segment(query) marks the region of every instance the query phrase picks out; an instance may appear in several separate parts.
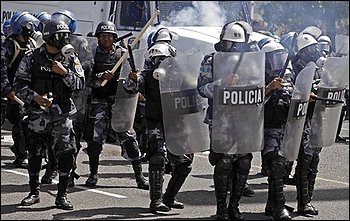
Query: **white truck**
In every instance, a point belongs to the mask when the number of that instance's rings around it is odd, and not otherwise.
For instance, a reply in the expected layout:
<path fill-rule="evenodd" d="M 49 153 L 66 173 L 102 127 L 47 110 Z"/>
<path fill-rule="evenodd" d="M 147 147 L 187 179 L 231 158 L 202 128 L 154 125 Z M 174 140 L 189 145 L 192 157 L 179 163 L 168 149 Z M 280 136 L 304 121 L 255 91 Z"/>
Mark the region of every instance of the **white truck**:
<path fill-rule="evenodd" d="M 132 42 L 137 34 L 160 6 L 160 1 L 1 1 L 1 23 L 10 18 L 15 12 L 28 11 L 34 15 L 43 11 L 52 13 L 60 9 L 66 9 L 74 13 L 77 19 L 78 24 L 76 33 L 80 33 L 84 36 L 91 31 L 94 32 L 98 23 L 105 20 L 113 21 L 116 25 L 119 37 L 132 31 L 134 35 L 128 39 L 128 43 Z M 221 12 L 222 8 L 215 1 L 208 5 L 197 2 L 194 6 L 188 6 L 189 2 L 183 1 L 184 5 L 178 7 L 180 4 L 173 2 L 176 6 L 176 10 L 172 9 L 171 2 L 167 2 L 168 8 L 168 13 L 174 16 L 174 12 L 179 13 L 183 10 L 187 13 L 180 15 L 181 19 L 186 19 L 187 15 L 194 14 L 193 10 L 199 9 L 195 13 L 196 17 L 188 17 L 189 22 L 183 25 L 174 25 L 168 22 L 166 26 L 162 25 L 161 16 L 157 16 L 152 25 L 147 30 L 140 40 L 140 43 L 135 46 L 139 48 L 147 47 L 147 36 L 160 27 L 166 27 L 177 34 L 178 39 L 173 42 L 179 54 L 184 53 L 197 52 L 208 53 L 214 50 L 213 45 L 218 42 L 221 29 L 225 22 L 222 18 L 226 15 Z M 205 25 L 192 25 L 188 23 L 190 22 L 195 23 L 203 17 L 207 19 L 205 24 L 215 21 L 218 23 L 213 26 Z M 257 38 L 267 37 L 262 35 L 256 34 Z M 236 9 L 237 2 L 232 2 Z M 233 18 L 226 18 L 226 20 L 233 20 Z M 163 18 L 169 16 L 163 14 Z M 216 21 L 221 20 L 221 24 Z M 231 4 L 227 1 L 226 4 Z"/>

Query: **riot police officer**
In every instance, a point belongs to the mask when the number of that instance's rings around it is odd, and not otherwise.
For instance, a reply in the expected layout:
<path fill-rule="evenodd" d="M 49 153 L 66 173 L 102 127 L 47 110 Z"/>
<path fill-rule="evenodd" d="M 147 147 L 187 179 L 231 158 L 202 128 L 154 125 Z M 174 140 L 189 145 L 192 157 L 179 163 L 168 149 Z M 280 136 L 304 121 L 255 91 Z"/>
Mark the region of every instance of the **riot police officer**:
<path fill-rule="evenodd" d="M 298 204 L 297 209 L 297 213 L 304 215 L 318 215 L 318 211 L 311 203 L 314 188 L 318 171 L 319 157 L 322 147 L 314 148 L 310 146 L 311 118 L 312 120 L 313 113 L 315 106 L 315 100 L 311 98 L 316 96 L 315 86 L 310 95 L 311 99 L 308 106 L 299 153 L 295 170 L 295 177 L 297 192 L 297 200 Z M 294 59 L 292 59 L 292 65 L 296 75 L 310 62 L 315 62 L 318 67 L 322 67 L 323 62 L 325 58 L 323 57 L 322 53 L 318 47 L 318 43 L 315 37 L 308 33 L 301 32 L 296 39 L 296 45 L 297 53 Z M 314 76 L 315 83 L 320 79 L 319 70 L 321 69 L 316 69 Z"/>
<path fill-rule="evenodd" d="M 216 218 L 220 220 L 223 219 L 227 219 L 227 215 L 232 219 L 243 219 L 238 207 L 248 176 L 251 165 L 252 155 L 251 153 L 245 154 L 229 154 L 217 153 L 212 150 L 212 130 L 213 108 L 213 59 L 214 53 L 204 56 L 201 66 L 197 89 L 202 97 L 208 98 L 208 103 L 209 105 L 204 122 L 209 124 L 210 138 L 210 146 L 209 161 L 214 168 L 214 182 L 217 205 Z M 214 45 L 216 52 L 239 52 L 258 51 L 259 49 L 255 41 L 249 41 L 249 37 L 252 30 L 249 24 L 240 21 L 238 22 L 229 22 L 224 26 L 220 35 L 220 41 Z M 229 189 L 229 178 L 233 176 L 230 194 L 230 201 L 228 207 L 226 200 Z"/>
<path fill-rule="evenodd" d="M 56 19 L 63 20 L 68 26 L 72 34 L 69 36 L 70 44 L 74 47 L 74 51 L 78 57 L 81 62 L 84 72 L 86 83 L 85 88 L 81 90 L 73 92 L 72 97 L 78 111 L 72 116 L 73 122 L 73 127 L 75 132 L 76 140 L 77 151 L 75 155 L 75 159 L 73 169 L 69 183 L 69 187 L 73 187 L 75 184 L 74 180 L 80 177 L 76 172 L 77 166 L 76 160 L 82 146 L 81 143 L 83 136 L 85 126 L 86 114 L 86 110 L 88 106 L 91 99 L 91 88 L 89 84 L 91 81 L 91 74 L 94 60 L 93 55 L 93 48 L 97 48 L 97 41 L 93 38 L 91 42 L 88 42 L 88 40 L 79 34 L 75 34 L 78 25 L 76 17 L 71 11 L 62 9 L 52 13 L 52 19 Z M 68 48 L 67 50 L 73 51 L 72 48 Z"/>
<path fill-rule="evenodd" d="M 27 157 L 25 135 L 26 127 L 26 122 L 24 119 L 25 113 L 21 106 L 14 100 L 15 92 L 12 86 L 15 73 L 23 56 L 27 50 L 36 47 L 35 39 L 32 38 L 39 36 L 35 30 L 39 23 L 39 20 L 27 12 L 20 12 L 13 15 L 11 19 L 10 24 L 12 31 L 1 46 L 1 87 L 2 95 L 6 96 L 10 99 L 7 106 L 7 118 L 12 125 L 13 123 L 12 132 L 12 136 L 14 143 L 11 147 L 12 152 L 15 154 L 16 158 L 12 165 L 17 167 L 21 167 L 25 166 Z"/>
<path fill-rule="evenodd" d="M 292 85 L 292 73 L 291 64 L 287 69 L 286 62 L 291 63 L 288 59 L 288 53 L 280 43 L 270 39 L 263 39 L 258 42 L 261 51 L 265 52 L 265 81 L 266 87 L 265 91 L 266 101 L 264 111 L 264 147 L 262 151 L 264 161 L 265 161 L 269 187 L 268 192 L 268 198 L 265 210 L 265 215 L 272 216 L 277 220 L 290 220 L 292 219 L 288 211 L 285 207 L 285 198 L 283 192 L 283 176 L 286 160 L 282 153 L 282 141 L 291 101 Z M 288 83 L 290 87 L 282 86 L 282 83 Z"/>
<path fill-rule="evenodd" d="M 98 174 L 99 156 L 102 150 L 103 145 L 106 141 L 109 124 L 112 112 L 112 106 L 114 103 L 116 94 L 120 69 L 114 74 L 110 72 L 116 63 L 126 51 L 126 50 L 113 41 L 117 38 L 117 35 L 115 25 L 109 21 L 103 21 L 98 24 L 96 28 L 95 35 L 98 39 L 98 45 L 95 54 L 91 85 L 92 89 L 92 99 L 87 121 L 85 136 L 85 140 L 88 142 L 87 152 L 89 156 L 90 175 L 85 184 L 88 186 L 95 186 L 98 180 Z M 130 131 L 118 132 L 116 133 L 122 148 L 122 152 L 127 154 L 127 158 L 131 160 L 138 188 L 144 189 L 148 189 L 148 183 L 142 172 L 141 155 L 136 138 L 135 130 L 131 129 Z M 101 84 L 105 80 L 109 81 L 103 87 Z"/>
<path fill-rule="evenodd" d="M 174 56 L 172 49 L 166 44 L 154 44 L 149 50 L 149 56 L 150 60 L 147 67 L 142 72 L 130 72 L 124 83 L 124 87 L 131 93 L 135 93 L 139 92 L 145 96 L 145 110 L 146 126 L 148 138 L 148 148 L 146 154 L 146 158 L 149 162 L 150 201 L 150 211 L 154 213 L 161 212 L 167 212 L 171 210 L 171 208 L 183 209 L 184 205 L 175 198 L 192 168 L 192 164 L 194 155 L 192 154 L 175 155 L 168 151 L 165 142 L 166 138 L 164 135 L 163 114 L 161 104 L 161 99 L 159 85 L 159 81 L 154 74 L 156 70 L 164 59 Z M 171 177 L 165 192 L 163 196 L 163 186 L 166 161 L 170 161 L 172 168 Z"/>
<path fill-rule="evenodd" d="M 40 47 L 27 53 L 21 62 L 14 81 L 14 85 L 19 97 L 28 104 L 28 117 L 29 121 L 28 132 L 28 140 L 29 164 L 28 168 L 30 192 L 28 196 L 22 200 L 21 205 L 25 206 L 29 206 L 40 202 L 39 191 L 39 176 L 42 158 L 45 153 L 45 148 L 48 146 L 53 149 L 54 155 L 58 162 L 59 181 L 58 186 L 58 190 L 55 202 L 57 207 L 65 210 L 69 210 L 73 209 L 73 205 L 67 198 L 67 188 L 70 174 L 72 170 L 76 148 L 75 139 L 71 116 L 76 110 L 75 106 L 71 98 L 73 90 L 80 90 L 84 87 L 85 81 L 84 74 L 78 58 L 73 54 L 66 56 L 62 53 L 61 49 L 69 43 L 68 35 L 70 34 L 69 28 L 63 21 L 51 19 L 44 27 L 43 32 L 43 40 L 46 42 Z"/>
<path fill-rule="evenodd" d="M 45 173 L 41 179 L 41 184 L 51 184 L 53 179 L 58 175 L 57 169 L 58 163 L 56 158 L 55 157 L 52 149 L 48 147 L 47 152 L 45 157 L 46 163 L 47 161 Z M 43 11 L 43 12 L 38 13 L 36 17 L 40 22 L 37 29 L 38 31 L 43 32 L 43 28 L 46 23 L 51 20 L 51 16 L 52 15 L 47 12 Z M 42 36 L 38 42 L 38 46 L 42 46 L 40 45 L 44 43 Z"/>

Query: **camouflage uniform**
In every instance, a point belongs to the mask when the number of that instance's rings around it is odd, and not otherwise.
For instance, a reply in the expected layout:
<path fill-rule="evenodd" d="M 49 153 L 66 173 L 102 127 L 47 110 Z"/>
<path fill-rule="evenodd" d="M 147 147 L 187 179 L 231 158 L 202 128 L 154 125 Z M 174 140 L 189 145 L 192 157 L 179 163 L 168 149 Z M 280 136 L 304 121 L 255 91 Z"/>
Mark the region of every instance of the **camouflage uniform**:
<path fill-rule="evenodd" d="M 238 206 L 248 178 L 249 171 L 251 167 L 251 162 L 253 157 L 252 153 L 242 154 L 229 154 L 217 153 L 212 150 L 212 130 L 213 108 L 213 96 L 214 92 L 213 87 L 213 59 L 214 53 L 206 55 L 201 63 L 200 72 L 198 79 L 197 86 L 200 95 L 205 98 L 208 98 L 208 106 L 204 122 L 209 125 L 210 148 L 209 159 L 210 164 L 214 167 L 214 181 L 217 204 L 217 219 L 227 219 L 227 214 L 234 219 L 242 219 L 241 213 L 239 211 Z M 253 41 L 247 50 L 252 51 L 256 51 L 256 46 Z M 230 201 L 228 207 L 226 200 L 228 191 L 231 189 L 230 194 Z M 232 184 L 229 183 L 232 177 Z"/>
<path fill-rule="evenodd" d="M 53 59 L 61 62 L 68 71 L 68 74 L 64 77 L 51 71 L 52 62 L 46 48 L 45 42 L 40 48 L 28 52 L 21 62 L 14 81 L 14 86 L 18 95 L 28 106 L 29 123 L 28 127 L 29 175 L 29 182 L 32 195 L 39 195 L 39 175 L 41 167 L 42 158 L 45 153 L 45 149 L 48 145 L 52 149 L 58 164 L 59 180 L 57 197 L 64 197 L 73 165 L 76 146 L 74 133 L 71 116 L 76 112 L 76 108 L 71 97 L 72 91 L 81 90 L 84 86 L 85 82 L 83 70 L 77 57 L 73 55 L 65 59 L 60 52 Z M 38 103 L 34 101 L 34 97 L 38 95 L 42 96 L 51 92 L 52 94 L 52 105 L 45 109 L 40 107 Z"/>
<path fill-rule="evenodd" d="M 120 67 L 116 72 L 111 80 L 107 82 L 105 86 L 101 86 L 101 78 L 104 71 L 112 69 L 117 62 L 126 51 L 126 49 L 114 43 L 111 52 L 107 52 L 100 46 L 98 46 L 95 52 L 92 80 L 89 84 L 92 88 L 92 97 L 90 106 L 87 114 L 86 129 L 84 134 L 84 138 L 88 144 L 87 151 L 89 156 L 90 176 L 86 183 L 89 186 L 94 186 L 97 181 L 97 176 L 99 161 L 99 157 L 108 134 L 109 124 L 112 114 L 112 105 L 115 103 L 115 94 L 116 96 Z M 139 149 L 135 131 L 132 129 L 129 131 L 117 132 L 117 136 L 122 150 L 122 156 L 132 162 L 138 187 L 144 189 L 148 189 L 148 185 L 145 180 L 142 174 L 141 159 L 141 154 Z"/>
<path fill-rule="evenodd" d="M 8 95 L 13 89 L 13 80 L 17 69 L 20 62 L 24 55 L 25 51 L 35 47 L 35 43 L 31 38 L 26 42 L 21 42 L 15 39 L 15 37 L 8 37 L 5 41 L 1 46 L 1 92 L 2 96 Z M 13 163 L 17 166 L 21 166 L 23 160 L 27 158 L 26 147 L 25 135 L 27 123 L 24 119 L 25 115 L 25 111 L 16 101 L 12 100 L 8 100 L 6 113 L 8 121 L 13 124 L 12 131 L 12 137 L 14 144 L 11 148 L 17 158 Z"/>
<path fill-rule="evenodd" d="M 298 209 L 297 209 L 299 214 L 306 215 L 304 214 L 318 215 L 318 211 L 311 203 L 317 175 L 318 171 L 318 166 L 320 159 L 319 155 L 322 149 L 322 147 L 315 148 L 310 146 L 311 122 L 315 106 L 316 101 L 312 101 L 308 104 L 306 117 L 304 125 L 300 147 L 294 176 L 296 184 L 297 193 Z M 304 66 L 297 61 L 301 58 L 297 56 L 297 57 L 292 60 L 293 69 L 297 75 L 304 67 Z M 315 72 L 314 77 L 315 82 L 321 78 L 320 71 L 317 67 Z M 312 90 L 316 95 L 317 93 L 315 85 L 313 85 Z"/>
<path fill-rule="evenodd" d="M 148 144 L 146 152 L 146 157 L 149 161 L 150 187 L 150 208 L 152 212 L 161 211 L 165 212 L 170 210 L 170 208 L 184 208 L 184 205 L 176 200 L 175 198 L 186 179 L 188 175 L 191 171 L 194 154 L 175 155 L 170 153 L 167 149 L 165 142 L 163 123 L 163 117 L 159 87 L 159 81 L 153 78 L 153 71 L 158 67 L 153 62 L 147 61 L 144 69 L 138 77 L 137 82 L 128 78 L 127 77 L 124 83 L 124 87 L 131 93 L 135 93 L 140 92 L 146 98 L 145 105 L 146 133 L 148 136 Z M 163 187 L 163 178 L 165 171 L 165 166 L 169 161 L 172 168 L 171 177 L 164 195 L 162 191 Z"/>

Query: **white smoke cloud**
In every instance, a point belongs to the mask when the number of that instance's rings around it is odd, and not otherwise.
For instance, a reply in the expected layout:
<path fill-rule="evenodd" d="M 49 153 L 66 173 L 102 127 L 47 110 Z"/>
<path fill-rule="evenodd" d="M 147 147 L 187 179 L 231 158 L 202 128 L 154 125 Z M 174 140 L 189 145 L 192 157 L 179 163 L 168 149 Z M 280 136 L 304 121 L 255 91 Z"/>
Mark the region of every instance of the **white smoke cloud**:
<path fill-rule="evenodd" d="M 219 7 L 219 2 L 215 1 L 193 1 L 192 4 L 193 7 L 186 7 L 179 11 L 171 11 L 169 17 L 168 22 L 166 21 L 161 22 L 161 25 L 168 26 L 224 26 L 226 19 L 224 11 Z"/>

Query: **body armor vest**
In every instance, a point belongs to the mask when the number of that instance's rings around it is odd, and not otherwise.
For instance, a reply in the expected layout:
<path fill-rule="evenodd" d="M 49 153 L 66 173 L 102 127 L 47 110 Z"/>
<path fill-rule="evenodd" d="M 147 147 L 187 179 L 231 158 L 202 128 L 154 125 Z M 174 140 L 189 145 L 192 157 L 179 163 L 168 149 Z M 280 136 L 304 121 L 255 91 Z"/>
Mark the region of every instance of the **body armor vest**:
<path fill-rule="evenodd" d="M 14 78 L 14 77 L 20 62 L 24 56 L 25 52 L 30 49 L 27 47 L 27 43 L 23 42 L 17 42 L 15 39 L 11 38 L 7 38 L 8 43 L 6 44 L 11 44 L 11 46 L 9 46 L 11 51 L 12 57 L 8 67 L 8 79 L 12 86 Z M 29 40 L 29 43 L 30 47 L 34 48 L 34 47 L 33 43 Z"/>
<path fill-rule="evenodd" d="M 277 91 L 273 91 L 270 98 L 266 103 L 264 107 L 264 120 L 265 128 L 281 128 L 286 122 L 288 117 L 288 113 L 290 106 L 291 100 L 291 96 L 285 94 L 283 90 L 275 90 Z"/>
<path fill-rule="evenodd" d="M 160 92 L 159 85 L 159 81 L 154 78 L 153 75 L 153 71 L 156 69 L 154 68 L 146 70 L 145 69 L 146 74 L 145 75 L 145 83 L 146 81 L 145 88 L 145 96 L 146 100 L 145 113 L 146 118 L 151 118 L 157 120 L 161 120 L 162 122 L 162 109 Z"/>
<path fill-rule="evenodd" d="M 99 49 L 97 49 L 95 58 L 94 73 L 99 73 L 103 72 L 107 70 L 112 70 L 114 66 L 121 57 L 121 49 L 117 47 L 114 53 L 113 54 L 107 53 L 100 53 L 103 52 Z M 107 96 L 111 96 L 116 95 L 117 87 L 120 73 L 121 65 L 116 71 L 112 79 L 106 83 L 106 85 L 102 87 L 94 88 L 92 89 L 92 93 L 94 97 L 101 98 L 106 98 Z"/>
<path fill-rule="evenodd" d="M 64 83 L 62 77 L 57 74 L 52 72 L 52 65 L 51 61 L 47 59 L 46 55 L 40 53 L 40 47 L 33 52 L 34 56 L 33 57 L 34 61 L 32 65 L 31 71 L 32 75 L 31 84 L 32 89 L 38 93 L 39 95 L 43 95 L 47 94 L 51 92 L 53 96 L 53 103 L 59 104 L 63 112 L 67 112 L 66 108 L 70 109 L 70 99 L 72 92 L 70 88 Z"/>

